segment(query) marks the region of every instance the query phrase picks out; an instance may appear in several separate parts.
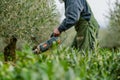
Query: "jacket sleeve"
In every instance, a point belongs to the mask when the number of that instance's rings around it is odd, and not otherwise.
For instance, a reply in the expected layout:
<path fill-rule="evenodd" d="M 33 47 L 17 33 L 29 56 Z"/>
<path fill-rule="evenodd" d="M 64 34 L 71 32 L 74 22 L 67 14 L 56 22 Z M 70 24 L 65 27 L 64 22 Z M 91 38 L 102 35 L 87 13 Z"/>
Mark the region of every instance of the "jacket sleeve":
<path fill-rule="evenodd" d="M 68 3 L 71 5 L 66 5 L 65 16 L 65 18 L 58 28 L 59 31 L 62 32 L 70 28 L 77 23 L 80 17 L 80 15 L 83 9 L 83 5 L 79 2 L 76 2 L 81 0 L 74 0 L 74 3 Z"/>

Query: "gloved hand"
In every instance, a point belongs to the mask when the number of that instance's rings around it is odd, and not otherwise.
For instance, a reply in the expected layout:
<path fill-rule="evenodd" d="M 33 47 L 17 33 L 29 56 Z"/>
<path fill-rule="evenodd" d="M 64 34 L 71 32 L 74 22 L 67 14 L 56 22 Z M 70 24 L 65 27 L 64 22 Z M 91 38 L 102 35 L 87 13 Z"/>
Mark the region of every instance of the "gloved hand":
<path fill-rule="evenodd" d="M 57 29 L 59 28 L 55 28 L 53 32 L 55 37 L 56 37 L 60 36 L 61 32 Z"/>

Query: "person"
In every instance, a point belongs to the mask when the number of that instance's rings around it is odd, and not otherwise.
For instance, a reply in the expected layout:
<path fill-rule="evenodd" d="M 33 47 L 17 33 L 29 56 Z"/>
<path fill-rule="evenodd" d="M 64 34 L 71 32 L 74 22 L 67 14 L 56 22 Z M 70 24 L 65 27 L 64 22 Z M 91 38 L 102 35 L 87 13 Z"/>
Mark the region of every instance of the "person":
<path fill-rule="evenodd" d="M 99 26 L 91 10 L 89 5 L 86 0 L 59 0 L 60 2 L 64 2 L 65 4 L 65 18 L 60 25 L 60 26 L 54 29 L 53 32 L 55 36 L 60 36 L 61 33 L 67 30 L 73 26 L 75 26 L 75 28 L 76 32 L 77 32 L 72 44 L 72 47 L 75 48 L 79 49 L 80 50 L 93 50 L 94 48 L 95 40 L 97 36 L 98 32 Z"/>

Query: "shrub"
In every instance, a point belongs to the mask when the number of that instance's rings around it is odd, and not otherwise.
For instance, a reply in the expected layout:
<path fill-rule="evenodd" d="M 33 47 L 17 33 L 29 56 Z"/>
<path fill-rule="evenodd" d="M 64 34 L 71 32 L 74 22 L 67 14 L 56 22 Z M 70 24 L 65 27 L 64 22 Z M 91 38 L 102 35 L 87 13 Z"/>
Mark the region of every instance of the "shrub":
<path fill-rule="evenodd" d="M 16 64 L 10 63 L 5 64 L 1 61 L 0 62 L 0 71 L 1 71 L 0 75 L 0 79 L 3 80 L 17 80 L 15 79 L 22 80 L 44 80 L 118 80 L 120 79 L 119 70 L 120 72 L 120 67 L 119 63 L 120 59 L 120 53 L 113 53 L 108 50 L 99 50 L 99 51 L 96 55 L 95 53 L 89 54 L 85 53 L 85 55 L 82 54 L 82 52 L 68 48 L 59 47 L 59 49 L 49 50 L 49 51 L 39 55 L 36 55 L 32 54 L 31 49 L 28 47 L 30 46 L 25 46 L 25 47 L 21 52 L 17 51 L 17 59 Z M 0 58 L 0 60 L 2 60 L 2 58 Z"/>

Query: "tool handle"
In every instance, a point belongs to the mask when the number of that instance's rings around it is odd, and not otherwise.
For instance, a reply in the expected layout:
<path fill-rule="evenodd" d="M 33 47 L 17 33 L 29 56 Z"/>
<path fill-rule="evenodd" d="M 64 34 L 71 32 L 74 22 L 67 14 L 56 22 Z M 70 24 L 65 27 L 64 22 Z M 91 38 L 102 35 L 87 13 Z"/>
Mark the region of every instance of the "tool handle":
<path fill-rule="evenodd" d="M 53 32 L 50 36 L 50 38 L 55 37 Z"/>
<path fill-rule="evenodd" d="M 56 36 L 53 32 L 50 36 L 50 38 L 55 37 L 59 37 L 57 36 Z"/>

